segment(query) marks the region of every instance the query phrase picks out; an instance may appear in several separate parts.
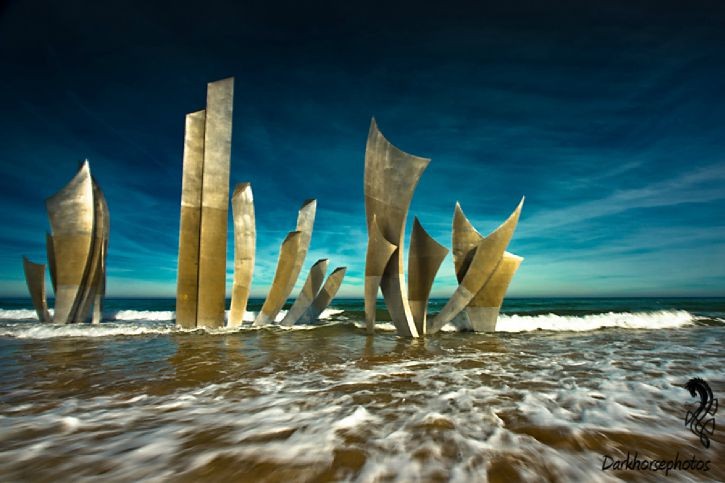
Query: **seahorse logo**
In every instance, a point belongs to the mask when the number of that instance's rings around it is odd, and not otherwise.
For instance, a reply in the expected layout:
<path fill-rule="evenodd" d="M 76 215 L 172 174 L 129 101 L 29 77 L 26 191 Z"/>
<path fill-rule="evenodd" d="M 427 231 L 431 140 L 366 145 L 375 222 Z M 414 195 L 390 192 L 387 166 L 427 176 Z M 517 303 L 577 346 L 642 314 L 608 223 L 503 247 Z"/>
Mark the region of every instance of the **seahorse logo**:
<path fill-rule="evenodd" d="M 685 416 L 685 426 L 689 426 L 692 433 L 699 437 L 701 442 L 705 448 L 709 448 L 710 444 L 710 436 L 714 435 L 715 425 L 715 420 L 714 416 L 718 409 L 718 400 L 714 398 L 713 393 L 708 384 L 702 378 L 691 378 L 684 386 L 689 392 L 692 397 L 700 396 L 700 401 L 697 407 L 693 410 L 688 410 Z M 712 415 L 713 417 L 706 419 L 708 415 Z"/>

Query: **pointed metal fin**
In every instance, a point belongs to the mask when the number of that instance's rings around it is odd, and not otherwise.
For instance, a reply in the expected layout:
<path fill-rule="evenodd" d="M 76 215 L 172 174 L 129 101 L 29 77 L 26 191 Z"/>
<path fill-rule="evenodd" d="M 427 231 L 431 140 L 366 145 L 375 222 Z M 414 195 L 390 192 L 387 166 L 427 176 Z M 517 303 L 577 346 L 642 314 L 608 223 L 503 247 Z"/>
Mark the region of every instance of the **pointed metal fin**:
<path fill-rule="evenodd" d="M 392 145 L 380 132 L 374 119 L 372 119 L 366 146 L 364 185 L 366 213 L 369 237 L 373 234 L 371 229 L 372 221 L 376 217 L 379 228 L 384 238 L 394 245 L 397 253 L 392 254 L 378 283 L 382 291 L 386 305 L 399 335 L 410 337 L 419 336 L 408 302 L 403 270 L 403 255 L 405 223 L 413 193 L 423 172 L 431 160 L 409 154 Z M 366 308 L 366 320 L 368 324 L 375 319 L 375 306 L 368 299 L 372 294 L 377 292 L 377 286 L 373 286 L 375 279 L 366 277 L 365 286 Z M 375 260 L 380 257 L 374 251 L 379 248 L 371 243 L 369 238 L 368 251 L 366 258 Z"/>
<path fill-rule="evenodd" d="M 294 231 L 288 233 L 281 246 L 276 270 L 272 284 L 269 292 L 261 310 L 255 319 L 254 326 L 261 326 L 266 325 L 274 321 L 276 316 L 284 305 L 294 285 L 294 280 L 293 276 L 296 258 L 298 256 L 302 235 L 301 231 Z"/>
<path fill-rule="evenodd" d="M 250 183 L 241 183 L 236 186 L 232 198 L 232 203 L 234 226 L 234 270 L 230 312 L 227 326 L 234 327 L 242 324 L 251 288 L 255 259 L 256 235 L 255 216 L 252 189 Z"/>
<path fill-rule="evenodd" d="M 333 300 L 341 285 L 346 271 L 346 267 L 338 267 L 330 274 L 322 288 L 305 314 L 300 319 L 300 323 L 309 323 L 317 319 Z"/>
<path fill-rule="evenodd" d="M 408 295 L 411 311 L 419 334 L 425 334 L 428 301 L 435 276 L 441 264 L 447 255 L 449 250 L 437 242 L 424 230 L 417 217 L 415 217 L 411 236 L 408 260 Z"/>
<path fill-rule="evenodd" d="M 45 265 L 31 262 L 27 257 L 23 257 L 23 264 L 26 281 L 33 305 L 36 311 L 39 321 L 44 322 L 50 322 L 50 317 L 47 304 L 45 289 Z"/>
<path fill-rule="evenodd" d="M 368 333 L 374 333 L 378 289 L 386 266 L 397 247 L 386 239 L 381 233 L 377 223 L 376 215 L 373 215 L 368 236 L 368 247 L 366 255 L 364 295 L 365 306 L 366 326 Z"/>
<path fill-rule="evenodd" d="M 429 324 L 426 332 L 431 334 L 437 332 L 461 312 L 484 286 L 491 277 L 501 260 L 504 252 L 514 233 L 524 201 L 523 198 L 508 219 L 493 232 L 482 240 L 477 247 L 469 266 L 457 289 L 440 312 L 433 319 L 429 319 Z"/>
<path fill-rule="evenodd" d="M 294 325 L 308 310 L 313 303 L 320 290 L 326 274 L 328 266 L 328 259 L 319 259 L 311 268 L 307 278 L 303 287 L 292 306 L 280 323 L 280 325 L 287 326 Z"/>

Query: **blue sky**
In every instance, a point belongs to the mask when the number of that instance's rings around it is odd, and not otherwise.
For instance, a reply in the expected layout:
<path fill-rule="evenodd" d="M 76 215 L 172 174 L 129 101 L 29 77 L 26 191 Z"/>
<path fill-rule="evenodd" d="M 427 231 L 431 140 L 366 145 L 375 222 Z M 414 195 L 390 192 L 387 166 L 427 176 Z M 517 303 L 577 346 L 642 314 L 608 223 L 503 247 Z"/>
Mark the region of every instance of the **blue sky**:
<path fill-rule="evenodd" d="M 311 247 L 298 285 L 317 258 L 330 258 L 330 267 L 349 266 L 341 295 L 361 296 L 366 236 L 362 186 L 365 139 L 372 115 L 387 138 L 406 152 L 433 158 L 413 197 L 407 231 L 415 214 L 435 239 L 450 248 L 450 228 L 456 200 L 482 234 L 494 229 L 511 211 L 523 194 L 527 200 L 510 250 L 526 258 L 508 292 L 513 296 L 725 295 L 725 88 L 725 9 L 720 2 L 520 2 L 447 2 L 443 5 L 335 2 L 314 5 L 278 2 L 127 2 L 6 2 L 0 9 L 0 134 L 0 217 L 0 296 L 25 295 L 21 256 L 44 261 L 44 233 L 49 228 L 43 201 L 70 180 L 80 159 L 89 158 L 93 173 L 106 194 L 112 218 L 108 263 L 108 296 L 173 296 L 175 292 L 184 114 L 204 107 L 206 82 L 230 76 L 236 77 L 231 183 L 250 181 L 254 192 L 258 235 L 253 295 L 264 296 L 273 276 L 279 245 L 295 224 L 297 209 L 306 198 L 318 198 L 318 212 Z M 444 261 L 432 293 L 444 297 L 456 287 L 451 256 Z M 230 224 L 228 278 L 231 283 L 232 237 Z"/>

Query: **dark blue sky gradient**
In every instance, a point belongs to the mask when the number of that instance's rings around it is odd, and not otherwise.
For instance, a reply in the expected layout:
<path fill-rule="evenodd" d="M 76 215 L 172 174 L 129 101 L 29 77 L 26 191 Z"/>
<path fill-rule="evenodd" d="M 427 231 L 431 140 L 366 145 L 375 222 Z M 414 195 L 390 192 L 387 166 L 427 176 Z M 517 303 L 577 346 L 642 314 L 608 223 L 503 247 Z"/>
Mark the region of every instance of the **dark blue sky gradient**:
<path fill-rule="evenodd" d="M 523 194 L 528 198 L 510 250 L 526 258 L 509 292 L 515 296 L 564 295 L 725 295 L 725 7 L 723 2 L 554 1 L 399 3 L 307 2 L 153 2 L 128 0 L 65 2 L 10 1 L 0 5 L 0 107 L 0 210 L 0 295 L 25 295 L 21 255 L 44 261 L 44 234 L 48 227 L 43 201 L 70 180 L 83 157 L 106 193 L 111 213 L 111 235 L 108 260 L 109 296 L 174 296 L 175 288 L 184 114 L 204 107 L 206 82 L 230 76 L 236 77 L 231 182 L 252 181 L 259 235 L 253 295 L 264 296 L 273 276 L 280 241 L 294 227 L 298 206 L 308 197 L 318 198 L 318 213 L 310 251 L 299 284 L 318 257 L 350 268 L 341 295 L 361 296 L 366 238 L 362 185 L 365 142 L 371 115 L 391 142 L 409 153 L 433 158 L 414 195 L 408 229 L 415 214 L 435 239 L 450 247 L 450 224 L 456 200 L 480 232 L 488 233 L 509 214 Z M 433 295 L 448 295 L 456 285 L 450 256 L 437 277 Z M 231 282 L 232 235 L 230 226 L 228 275 Z"/>

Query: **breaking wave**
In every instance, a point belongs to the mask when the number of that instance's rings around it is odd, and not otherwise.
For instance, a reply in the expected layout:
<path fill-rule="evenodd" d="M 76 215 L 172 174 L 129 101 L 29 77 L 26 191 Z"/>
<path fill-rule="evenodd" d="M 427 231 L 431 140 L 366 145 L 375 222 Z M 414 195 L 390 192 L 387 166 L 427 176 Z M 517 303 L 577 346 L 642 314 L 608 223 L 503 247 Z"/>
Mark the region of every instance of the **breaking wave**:
<path fill-rule="evenodd" d="M 89 337 L 128 336 L 151 334 L 166 334 L 176 332 L 195 332 L 203 329 L 182 330 L 175 327 L 175 313 L 169 311 L 122 310 L 105 314 L 104 322 L 98 325 L 84 324 L 55 325 L 37 323 L 35 311 L 27 309 L 0 310 L 0 336 L 22 338 Z M 578 316 L 550 314 L 536 315 L 500 315 L 496 328 L 497 332 L 561 331 L 580 332 L 598 330 L 604 328 L 637 329 L 673 329 L 695 324 L 698 318 L 689 312 L 681 310 L 646 312 L 613 312 Z M 341 309 L 326 309 L 320 317 L 322 324 L 275 327 L 282 330 L 311 330 L 332 325 L 350 325 L 350 314 Z M 203 330 L 211 334 L 224 334 L 260 329 L 249 324 L 256 317 L 256 312 L 246 312 L 244 319 L 247 323 L 241 327 Z M 390 322 L 378 322 L 375 329 L 382 332 L 394 332 L 396 327 Z M 361 315 L 352 317 L 353 325 L 359 329 L 365 326 Z M 457 332 L 457 328 L 450 324 L 442 328 L 443 332 Z M 281 321 L 287 311 L 281 311 L 275 321 Z"/>
<path fill-rule="evenodd" d="M 68 324 L 64 325 L 20 322 L 16 323 L 0 324 L 0 337 L 11 337 L 25 339 L 43 339 L 63 337 L 99 337 L 122 336 L 132 336 L 152 334 L 166 334 L 177 331 L 173 323 L 160 324 L 156 323 L 125 323 L 121 324 L 112 322 L 97 324 Z"/>
<path fill-rule="evenodd" d="M 615 327 L 629 329 L 662 329 L 683 327 L 694 323 L 697 318 L 687 311 L 681 310 L 664 310 L 651 312 L 617 313 L 612 312 L 579 316 L 549 314 L 533 316 L 517 315 L 503 315 L 499 317 L 496 330 L 503 332 L 521 332 L 537 330 L 564 331 L 588 331 Z"/>
<path fill-rule="evenodd" d="M 31 309 L 0 309 L 0 321 L 7 320 L 37 320 L 37 316 L 35 310 Z M 53 310 L 52 309 L 48 311 L 52 314 Z"/>
<path fill-rule="evenodd" d="M 591 331 L 606 328 L 639 329 L 669 329 L 682 327 L 694 324 L 698 318 L 687 311 L 681 310 L 672 310 L 668 311 L 640 312 L 612 312 L 577 316 L 571 315 L 544 314 L 540 315 L 500 315 L 496 327 L 496 332 L 525 332 L 541 330 L 546 331 L 565 331 L 578 332 Z M 395 331 L 395 326 L 389 322 L 376 324 L 376 329 L 384 331 Z M 451 323 L 442 328 L 442 332 L 455 332 L 459 330 Z M 364 323 L 355 323 L 360 328 L 365 327 Z"/>
<path fill-rule="evenodd" d="M 112 311 L 104 313 L 104 321 L 100 324 L 75 324 L 59 325 L 38 323 L 35 311 L 31 309 L 0 309 L 0 337 L 39 339 L 62 337 L 93 337 L 132 336 L 152 334 L 167 334 L 177 332 L 206 332 L 212 334 L 226 334 L 250 330 L 259 330 L 259 327 L 252 327 L 250 323 L 255 319 L 257 312 L 245 311 L 244 321 L 249 323 L 241 327 L 227 327 L 215 329 L 180 329 L 175 326 L 175 311 L 131 310 Z M 327 309 L 318 318 L 328 324 L 302 325 L 275 328 L 286 330 L 301 330 L 314 329 L 323 325 L 329 325 L 333 318 L 344 319 L 344 317 L 339 317 L 345 310 Z M 279 323 L 288 311 L 282 310 L 275 319 Z"/>
<path fill-rule="evenodd" d="M 104 321 L 175 321 L 175 311 L 135 310 L 119 310 L 117 311 L 108 311 L 104 313 Z M 37 320 L 37 316 L 34 309 L 0 309 L 0 321 L 7 320 L 15 321 L 28 320 Z M 345 310 L 331 309 L 327 309 L 321 314 L 320 319 L 328 319 L 333 316 L 340 314 Z M 258 312 L 245 311 L 244 321 L 252 322 L 256 316 Z M 279 321 L 283 319 L 287 312 L 286 310 L 281 310 L 275 320 Z M 48 310 L 52 316 L 53 309 Z M 228 317 L 228 310 L 226 314 Z"/>
<path fill-rule="evenodd" d="M 175 311 L 133 310 L 120 310 L 118 311 L 104 314 L 104 318 L 107 320 L 118 321 L 175 321 Z"/>

